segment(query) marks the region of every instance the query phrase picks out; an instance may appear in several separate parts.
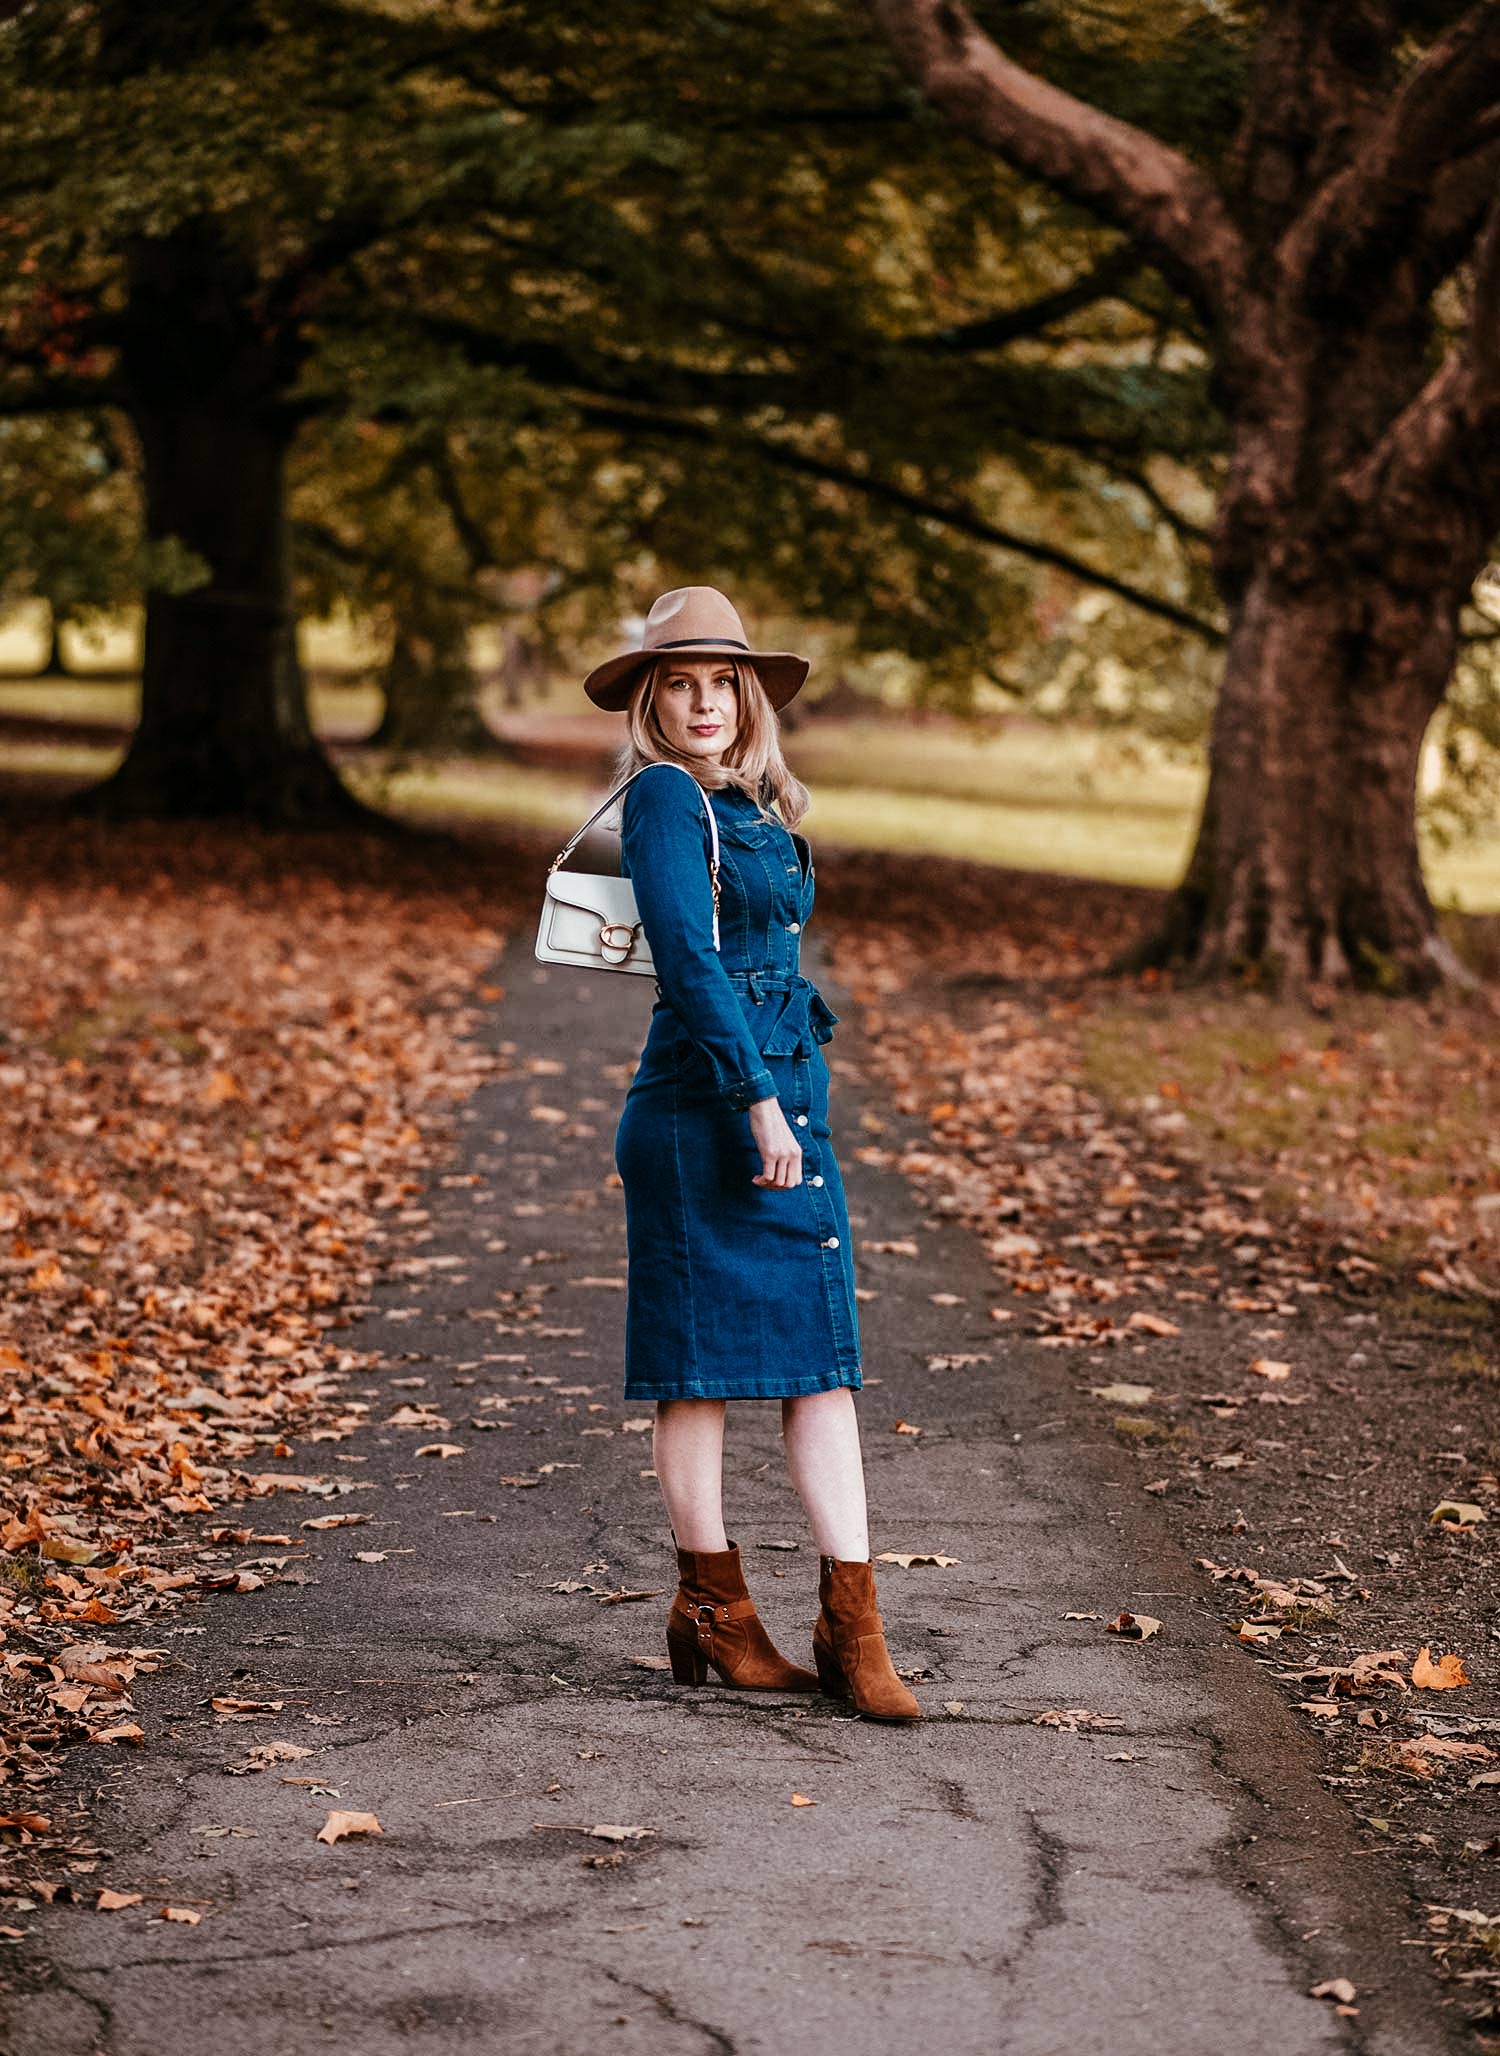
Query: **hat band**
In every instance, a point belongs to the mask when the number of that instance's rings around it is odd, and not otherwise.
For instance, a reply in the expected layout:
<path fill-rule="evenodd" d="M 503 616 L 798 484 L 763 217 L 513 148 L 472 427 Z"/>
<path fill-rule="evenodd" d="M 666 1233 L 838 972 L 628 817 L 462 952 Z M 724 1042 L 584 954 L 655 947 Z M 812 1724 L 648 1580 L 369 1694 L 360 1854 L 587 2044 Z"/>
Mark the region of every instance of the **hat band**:
<path fill-rule="evenodd" d="M 712 645 L 732 648 L 748 652 L 750 646 L 744 642 L 729 638 L 703 636 L 689 638 L 647 646 L 643 653 Z"/>

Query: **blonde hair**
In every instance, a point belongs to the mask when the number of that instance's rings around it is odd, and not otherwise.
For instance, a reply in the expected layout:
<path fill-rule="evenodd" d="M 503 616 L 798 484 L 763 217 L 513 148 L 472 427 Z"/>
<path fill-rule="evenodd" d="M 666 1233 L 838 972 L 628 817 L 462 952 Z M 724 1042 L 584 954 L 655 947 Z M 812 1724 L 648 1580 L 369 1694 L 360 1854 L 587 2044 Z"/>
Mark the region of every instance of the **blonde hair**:
<path fill-rule="evenodd" d="M 764 814 L 775 801 L 787 828 L 796 828 L 812 798 L 806 786 L 791 772 L 782 753 L 779 720 L 754 666 L 737 659 L 725 660 L 735 675 L 738 718 L 735 736 L 718 763 L 688 756 L 675 749 L 664 734 L 655 705 L 655 688 L 670 660 L 659 659 L 643 667 L 632 687 L 627 709 L 627 736 L 616 757 L 613 785 L 648 763 L 663 761 L 684 765 L 708 791 L 735 786 L 746 793 Z"/>

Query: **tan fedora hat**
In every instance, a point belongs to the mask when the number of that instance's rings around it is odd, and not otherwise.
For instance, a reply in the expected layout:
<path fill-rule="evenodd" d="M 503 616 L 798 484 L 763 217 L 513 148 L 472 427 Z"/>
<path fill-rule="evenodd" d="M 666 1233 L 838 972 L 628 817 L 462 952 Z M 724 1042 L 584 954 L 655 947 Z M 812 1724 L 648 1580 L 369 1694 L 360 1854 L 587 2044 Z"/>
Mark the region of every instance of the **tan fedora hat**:
<path fill-rule="evenodd" d="M 646 619 L 641 650 L 618 655 L 593 669 L 584 680 L 584 690 L 596 705 L 616 712 L 626 708 L 639 671 L 657 657 L 669 653 L 684 657 L 736 657 L 753 664 L 774 708 L 784 706 L 803 685 L 810 668 L 809 660 L 787 652 L 769 653 L 751 649 L 739 613 L 721 592 L 708 586 L 692 586 L 666 592 L 654 602 Z"/>

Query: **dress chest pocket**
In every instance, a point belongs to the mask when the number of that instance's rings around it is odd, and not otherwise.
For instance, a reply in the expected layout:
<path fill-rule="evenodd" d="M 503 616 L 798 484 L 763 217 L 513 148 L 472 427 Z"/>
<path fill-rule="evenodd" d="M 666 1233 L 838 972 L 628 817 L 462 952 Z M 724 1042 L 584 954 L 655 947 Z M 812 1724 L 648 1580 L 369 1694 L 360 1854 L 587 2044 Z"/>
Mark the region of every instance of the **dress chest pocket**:
<path fill-rule="evenodd" d="M 777 823 L 737 817 L 721 824 L 721 834 L 724 839 L 746 849 L 761 851 L 771 847 L 777 832 Z"/>

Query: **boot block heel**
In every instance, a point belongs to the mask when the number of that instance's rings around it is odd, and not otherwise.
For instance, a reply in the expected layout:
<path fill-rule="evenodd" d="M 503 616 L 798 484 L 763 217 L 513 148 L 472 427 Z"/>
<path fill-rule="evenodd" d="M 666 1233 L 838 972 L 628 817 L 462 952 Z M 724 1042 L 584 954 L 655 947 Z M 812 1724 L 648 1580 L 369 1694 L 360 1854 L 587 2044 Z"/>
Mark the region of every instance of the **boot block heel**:
<path fill-rule="evenodd" d="M 821 1642 L 815 1640 L 813 1651 L 818 1678 L 822 1690 L 827 1696 L 847 1700 L 851 1695 L 850 1687 L 836 1656 L 831 1649 L 825 1648 Z"/>
<path fill-rule="evenodd" d="M 708 1667 L 707 1657 L 695 1640 L 669 1635 L 667 1640 L 673 1680 L 679 1684 L 701 1686 L 706 1683 Z"/>

